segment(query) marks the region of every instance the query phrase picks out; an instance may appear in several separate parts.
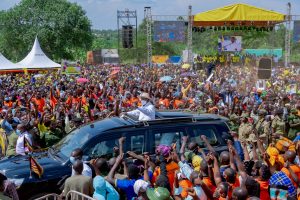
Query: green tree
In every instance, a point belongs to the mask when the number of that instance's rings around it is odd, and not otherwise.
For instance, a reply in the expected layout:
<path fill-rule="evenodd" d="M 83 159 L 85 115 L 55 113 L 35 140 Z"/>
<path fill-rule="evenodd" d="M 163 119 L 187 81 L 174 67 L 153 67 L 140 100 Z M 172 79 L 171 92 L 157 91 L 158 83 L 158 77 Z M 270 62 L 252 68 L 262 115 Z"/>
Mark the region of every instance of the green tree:
<path fill-rule="evenodd" d="M 85 14 L 85 12 L 77 3 L 71 3 L 66 0 L 22 0 L 19 4 L 7 11 L 0 12 L 0 20 L 2 24 L 0 31 L 0 51 L 4 53 L 8 58 L 17 61 L 23 58 L 28 52 L 32 46 L 35 36 L 37 36 L 45 53 L 53 59 L 58 61 L 61 59 L 79 59 L 74 57 L 80 51 L 86 51 L 91 47 L 93 39 L 91 28 L 91 23 Z"/>

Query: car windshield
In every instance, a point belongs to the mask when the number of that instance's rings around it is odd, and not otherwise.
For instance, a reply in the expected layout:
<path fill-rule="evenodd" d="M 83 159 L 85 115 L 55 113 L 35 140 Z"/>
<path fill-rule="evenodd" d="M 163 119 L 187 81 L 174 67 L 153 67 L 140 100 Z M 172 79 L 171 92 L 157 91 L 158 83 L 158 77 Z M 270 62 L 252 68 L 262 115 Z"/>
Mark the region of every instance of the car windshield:
<path fill-rule="evenodd" d="M 70 133 L 65 137 L 58 143 L 55 145 L 54 146 L 54 150 L 61 153 L 62 154 L 66 157 L 69 157 L 72 151 L 73 150 L 77 148 L 82 148 L 82 147 L 92 136 L 92 134 L 90 134 L 83 128 L 79 129 L 77 129 Z"/>

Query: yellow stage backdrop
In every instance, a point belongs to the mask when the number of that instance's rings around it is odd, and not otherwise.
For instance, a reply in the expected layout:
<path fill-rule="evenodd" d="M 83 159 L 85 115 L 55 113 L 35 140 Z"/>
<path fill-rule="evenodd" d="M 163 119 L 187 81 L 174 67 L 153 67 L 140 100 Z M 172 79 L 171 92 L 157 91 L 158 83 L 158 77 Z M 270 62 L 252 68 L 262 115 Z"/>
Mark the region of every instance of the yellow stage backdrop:
<path fill-rule="evenodd" d="M 260 22 L 265 21 L 263 22 L 269 21 L 274 23 L 275 22 L 281 22 L 285 20 L 285 15 L 275 11 L 267 10 L 246 4 L 232 4 L 234 5 L 229 5 L 224 7 L 211 10 L 205 12 L 199 13 L 194 16 L 194 22 L 228 22 L 239 21 Z"/>

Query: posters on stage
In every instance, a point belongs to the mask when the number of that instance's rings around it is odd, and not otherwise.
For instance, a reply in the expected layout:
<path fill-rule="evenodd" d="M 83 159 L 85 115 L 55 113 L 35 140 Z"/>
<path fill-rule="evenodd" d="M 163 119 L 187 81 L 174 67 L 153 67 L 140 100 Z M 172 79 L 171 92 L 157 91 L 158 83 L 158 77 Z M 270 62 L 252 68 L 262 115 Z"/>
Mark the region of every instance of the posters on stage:
<path fill-rule="evenodd" d="M 226 52 L 240 52 L 242 49 L 242 37 L 240 36 L 225 36 L 221 35 L 223 36 L 219 36 L 218 41 L 218 48 L 219 52 L 225 51 Z"/>
<path fill-rule="evenodd" d="M 154 24 L 154 41 L 157 42 L 184 42 L 185 40 L 185 30 L 186 30 L 184 21 L 155 21 Z"/>
<path fill-rule="evenodd" d="M 294 42 L 299 43 L 300 43 L 300 20 L 296 20 L 295 22 L 294 20 L 294 27 L 293 38 Z"/>
<path fill-rule="evenodd" d="M 76 74 L 80 74 L 81 72 L 81 66 L 79 62 L 75 63 L 77 62 L 72 62 L 64 60 L 62 62 L 62 70 L 61 68 L 62 74 L 72 75 Z"/>

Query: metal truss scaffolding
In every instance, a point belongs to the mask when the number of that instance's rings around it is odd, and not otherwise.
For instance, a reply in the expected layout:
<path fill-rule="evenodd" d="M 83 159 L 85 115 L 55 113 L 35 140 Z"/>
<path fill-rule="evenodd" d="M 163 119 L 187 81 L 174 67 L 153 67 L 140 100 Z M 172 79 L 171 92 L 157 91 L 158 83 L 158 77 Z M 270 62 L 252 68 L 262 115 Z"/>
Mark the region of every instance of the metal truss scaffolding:
<path fill-rule="evenodd" d="M 192 11 L 192 7 L 190 4 L 188 14 L 188 27 L 187 42 L 188 58 L 188 62 L 191 66 L 193 64 L 193 60 L 192 45 L 192 36 L 193 20 Z"/>
<path fill-rule="evenodd" d="M 285 41 L 285 67 L 289 67 L 288 66 L 290 62 L 291 48 L 291 17 L 292 19 L 291 14 L 291 5 L 289 2 L 287 5 L 286 26 Z"/>
<path fill-rule="evenodd" d="M 133 45 L 129 47 L 124 47 L 128 49 L 126 50 L 132 49 L 136 51 L 135 53 L 137 54 L 138 43 L 137 36 L 138 38 L 137 23 L 137 11 L 135 10 L 132 11 L 128 9 L 126 9 L 123 11 L 118 10 L 117 13 L 117 18 L 118 38 L 118 50 L 120 53 L 120 48 L 125 46 L 124 45 L 124 44 L 120 46 L 121 42 L 121 40 L 123 44 L 125 39 L 126 41 L 131 40 L 130 43 Z M 134 39 L 134 43 L 133 41 Z"/>
<path fill-rule="evenodd" d="M 147 63 L 148 67 L 152 67 L 152 22 L 151 7 L 146 7 L 145 6 L 144 11 L 146 26 L 147 43 Z"/>

